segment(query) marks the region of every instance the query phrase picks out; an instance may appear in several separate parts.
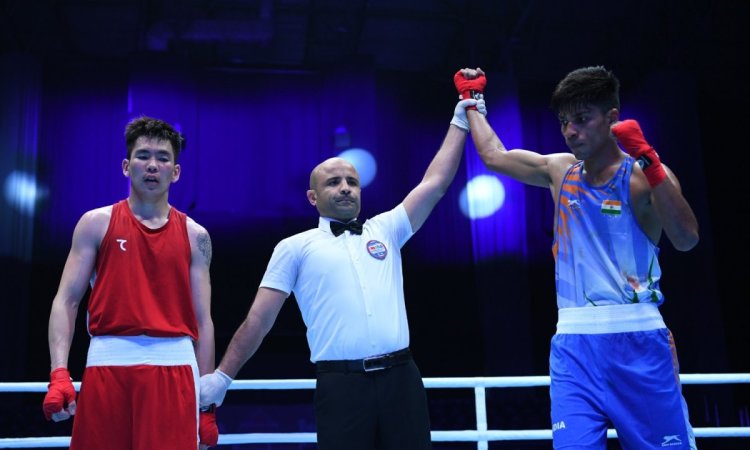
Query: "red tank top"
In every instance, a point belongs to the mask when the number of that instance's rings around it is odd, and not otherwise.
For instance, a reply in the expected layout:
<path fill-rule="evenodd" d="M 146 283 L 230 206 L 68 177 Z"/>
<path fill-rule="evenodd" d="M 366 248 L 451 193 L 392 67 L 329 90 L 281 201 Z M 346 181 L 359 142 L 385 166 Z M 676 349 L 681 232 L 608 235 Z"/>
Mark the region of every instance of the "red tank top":
<path fill-rule="evenodd" d="M 143 334 L 156 337 L 175 337 L 188 335 L 194 339 L 198 339 L 198 329 L 193 306 L 189 274 L 191 251 L 186 222 L 187 216 L 171 207 L 167 223 L 159 229 L 150 229 L 136 219 L 129 207 L 126 199 L 114 204 L 108 229 L 101 243 L 97 257 L 95 277 L 88 305 L 88 329 L 91 336 L 112 335 L 132 336 Z"/>

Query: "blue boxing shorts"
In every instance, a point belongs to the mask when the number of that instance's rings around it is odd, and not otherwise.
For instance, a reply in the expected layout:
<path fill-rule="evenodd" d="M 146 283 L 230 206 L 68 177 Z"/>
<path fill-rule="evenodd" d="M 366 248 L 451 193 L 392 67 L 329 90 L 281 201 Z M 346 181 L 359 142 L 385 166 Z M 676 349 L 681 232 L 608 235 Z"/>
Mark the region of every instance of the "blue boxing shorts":
<path fill-rule="evenodd" d="M 549 363 L 551 380 L 550 390 L 553 449 L 600 450 L 606 449 L 607 427 L 614 427 L 623 450 L 666 449 L 696 449 L 694 434 L 688 418 L 687 406 L 682 394 L 675 345 L 671 332 L 667 329 L 656 304 L 633 304 L 560 309 L 556 335 L 552 337 Z"/>

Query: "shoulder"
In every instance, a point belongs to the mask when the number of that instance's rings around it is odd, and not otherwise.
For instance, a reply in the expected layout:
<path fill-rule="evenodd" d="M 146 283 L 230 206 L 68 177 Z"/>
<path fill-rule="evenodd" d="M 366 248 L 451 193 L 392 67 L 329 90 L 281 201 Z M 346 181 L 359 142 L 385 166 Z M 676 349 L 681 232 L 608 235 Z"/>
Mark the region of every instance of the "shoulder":
<path fill-rule="evenodd" d="M 572 166 L 579 162 L 579 161 L 573 154 L 569 153 L 555 153 L 553 154 L 545 155 L 545 157 L 548 161 L 548 165 L 552 170 L 561 172 L 565 172 Z"/>
<path fill-rule="evenodd" d="M 572 167 L 580 162 L 573 154 L 567 153 L 556 153 L 554 154 L 546 155 L 548 162 L 549 178 L 551 182 L 551 187 L 555 193 L 558 191 L 566 174 L 570 169 Z"/>
<path fill-rule="evenodd" d="M 212 258 L 212 245 L 209 233 L 204 227 L 188 216 L 186 216 L 186 227 L 194 262 L 199 261 L 205 262 L 207 267 L 210 263 Z"/>
<path fill-rule="evenodd" d="M 103 231 L 107 229 L 112 215 L 113 206 L 111 205 L 106 206 L 90 210 L 84 213 L 79 220 L 76 228 L 82 231 Z"/>
<path fill-rule="evenodd" d="M 273 254 L 279 256 L 284 255 L 287 257 L 291 256 L 298 257 L 312 249 L 321 250 L 328 250 L 336 248 L 332 243 L 332 234 L 329 234 L 318 228 L 313 228 L 287 237 L 280 240 L 274 247 Z"/>
<path fill-rule="evenodd" d="M 108 229 L 112 213 L 112 205 L 102 207 L 90 210 L 84 213 L 80 218 L 74 229 L 74 241 L 79 245 L 90 245 L 96 247 L 100 244 Z"/>
<path fill-rule="evenodd" d="M 210 237 L 207 229 L 203 226 L 190 217 L 185 215 L 186 219 L 186 226 L 188 234 L 191 239 L 197 238 L 203 236 L 210 239 Z"/>
<path fill-rule="evenodd" d="M 544 155 L 544 157 L 547 162 L 547 167 L 549 176 L 553 183 L 555 184 L 564 177 L 567 172 L 571 167 L 580 162 L 572 153 L 554 153 L 552 154 Z"/>
<path fill-rule="evenodd" d="M 210 236 L 206 228 L 188 216 L 186 216 L 186 225 L 188 237 L 192 251 L 198 251 L 205 255 L 210 260 L 212 252 L 212 244 Z"/>
<path fill-rule="evenodd" d="M 403 202 L 401 202 L 393 208 L 378 214 L 364 221 L 364 225 L 369 227 L 378 226 L 397 226 L 404 223 L 409 223 L 409 217 L 405 206 Z"/>
<path fill-rule="evenodd" d="M 278 242 L 277 246 L 301 246 L 308 242 L 318 239 L 324 238 L 327 234 L 317 227 L 316 227 L 284 238 Z"/>

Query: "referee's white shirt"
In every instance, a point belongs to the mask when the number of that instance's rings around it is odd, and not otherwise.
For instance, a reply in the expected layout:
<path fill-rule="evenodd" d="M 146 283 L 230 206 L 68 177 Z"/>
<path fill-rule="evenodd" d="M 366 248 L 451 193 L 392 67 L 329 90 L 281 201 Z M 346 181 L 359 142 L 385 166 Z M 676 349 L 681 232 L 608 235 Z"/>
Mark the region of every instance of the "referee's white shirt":
<path fill-rule="evenodd" d="M 410 222 L 402 203 L 393 209 L 365 221 L 361 236 L 346 231 L 337 238 L 330 231 L 330 218 L 320 217 L 318 227 L 283 239 L 275 248 L 260 286 L 294 294 L 307 328 L 307 338 L 311 354 L 310 361 L 357 359 L 398 350 L 409 346 L 409 332 L 404 300 L 402 264 L 400 249 L 413 234 Z"/>

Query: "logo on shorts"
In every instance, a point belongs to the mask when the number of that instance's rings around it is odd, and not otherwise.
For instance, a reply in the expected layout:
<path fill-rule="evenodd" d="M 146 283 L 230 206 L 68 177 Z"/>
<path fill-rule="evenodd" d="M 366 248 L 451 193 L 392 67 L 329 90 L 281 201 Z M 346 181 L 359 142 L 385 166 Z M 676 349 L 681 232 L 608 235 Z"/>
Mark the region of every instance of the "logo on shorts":
<path fill-rule="evenodd" d="M 665 435 L 667 436 L 663 436 L 663 442 L 661 443 L 661 447 L 676 446 L 681 446 L 682 442 L 678 435 Z"/>
<path fill-rule="evenodd" d="M 385 245 L 381 242 L 376 240 L 371 240 L 367 242 L 366 247 L 369 254 L 373 257 L 379 260 L 384 260 L 387 255 L 387 249 Z"/>
<path fill-rule="evenodd" d="M 116 239 L 116 240 L 119 244 L 120 249 L 124 252 L 125 250 L 126 252 L 125 243 L 128 241 L 125 239 Z"/>
<path fill-rule="evenodd" d="M 554 433 L 556 431 L 567 428 L 566 427 L 564 421 L 558 421 L 560 422 L 553 423 L 552 426 L 552 432 Z"/>

